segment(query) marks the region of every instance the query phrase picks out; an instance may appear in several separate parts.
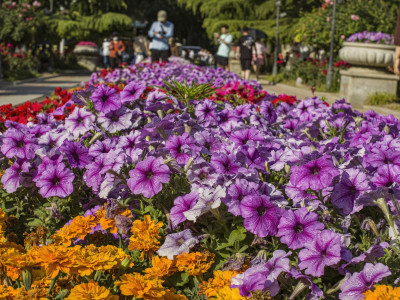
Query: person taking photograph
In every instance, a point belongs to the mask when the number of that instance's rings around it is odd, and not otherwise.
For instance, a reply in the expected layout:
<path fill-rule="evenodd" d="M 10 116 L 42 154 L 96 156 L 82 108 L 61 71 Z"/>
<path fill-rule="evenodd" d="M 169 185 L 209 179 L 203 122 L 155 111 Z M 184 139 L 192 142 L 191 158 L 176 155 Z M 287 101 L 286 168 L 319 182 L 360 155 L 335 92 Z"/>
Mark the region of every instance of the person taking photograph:
<path fill-rule="evenodd" d="M 149 37 L 152 38 L 151 51 L 151 57 L 153 62 L 161 60 L 164 61 L 168 61 L 168 57 L 170 56 L 170 51 L 169 40 L 174 34 L 174 24 L 168 21 L 167 20 L 167 11 L 162 10 L 157 13 L 157 21 L 153 22 L 153 23 L 148 33 Z"/>

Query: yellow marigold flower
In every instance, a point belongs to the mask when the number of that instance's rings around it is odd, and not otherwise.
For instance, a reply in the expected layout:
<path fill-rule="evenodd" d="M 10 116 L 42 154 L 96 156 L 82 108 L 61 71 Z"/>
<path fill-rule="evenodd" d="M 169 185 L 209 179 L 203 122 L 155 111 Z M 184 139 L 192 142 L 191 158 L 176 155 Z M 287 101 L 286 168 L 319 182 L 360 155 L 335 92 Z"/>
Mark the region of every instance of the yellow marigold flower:
<path fill-rule="evenodd" d="M 115 285 L 120 287 L 121 294 L 127 296 L 134 296 L 139 299 L 152 300 L 161 299 L 166 293 L 166 291 L 162 285 L 162 280 L 155 278 L 151 278 L 150 276 L 135 273 L 131 274 L 125 274 L 121 276 L 119 281 L 115 282 Z"/>
<path fill-rule="evenodd" d="M 1 243 L 0 252 L 0 276 L 3 271 L 10 279 L 15 280 L 21 276 L 22 270 L 26 265 L 26 257 L 24 252 L 24 248 L 21 246 L 11 242 Z"/>
<path fill-rule="evenodd" d="M 130 250 L 139 250 L 143 251 L 141 255 L 141 259 L 145 259 L 144 258 L 146 254 L 150 258 L 159 247 L 160 244 L 159 237 L 160 239 L 159 230 L 164 224 L 161 222 L 156 223 L 156 221 L 151 219 L 149 215 L 144 216 L 144 221 L 138 220 L 133 222 L 131 230 L 132 234 L 128 248 Z"/>
<path fill-rule="evenodd" d="M 27 299 L 32 300 L 47 300 L 48 298 L 48 286 L 46 287 L 42 285 L 38 286 L 34 284 L 32 284 L 32 288 L 28 291 L 24 288 L 18 289 L 18 293 L 15 297 L 14 299 L 17 300 L 25 300 Z"/>
<path fill-rule="evenodd" d="M 98 283 L 93 281 L 88 282 L 90 283 L 84 283 L 77 285 L 72 289 L 70 295 L 65 299 L 68 300 L 79 300 L 83 299 L 92 300 L 118 300 L 118 296 L 114 295 L 112 295 L 110 291 L 106 288 L 102 286 L 98 285 Z"/>
<path fill-rule="evenodd" d="M 14 300 L 16 296 L 19 292 L 19 291 L 14 289 L 11 287 L 5 287 L 5 286 L 0 284 L 0 299 L 7 300 Z"/>
<path fill-rule="evenodd" d="M 54 244 L 59 245 L 69 246 L 73 243 L 71 241 L 74 237 L 75 239 L 75 233 L 71 228 L 69 225 L 65 225 L 65 226 L 61 228 L 58 232 L 53 235 L 52 237 Z"/>
<path fill-rule="evenodd" d="M 222 289 L 227 286 L 229 287 L 231 285 L 231 281 L 232 277 L 236 276 L 239 272 L 235 271 L 229 271 L 231 270 L 225 271 L 218 270 L 213 272 L 214 277 L 210 279 L 206 282 L 201 283 L 200 287 L 200 291 L 199 294 L 201 295 L 205 295 L 208 297 L 216 296 L 218 290 Z"/>
<path fill-rule="evenodd" d="M 5 240 L 5 234 L 6 226 L 7 216 L 4 211 L 0 208 L 0 243 L 3 243 Z"/>
<path fill-rule="evenodd" d="M 90 245 L 76 250 L 76 260 L 72 269 L 71 270 L 72 272 L 81 276 L 88 276 L 94 271 L 100 270 L 105 271 L 113 269 L 118 269 L 125 258 L 131 258 L 123 250 L 123 249 L 110 245 L 98 247 L 94 245 Z"/>
<path fill-rule="evenodd" d="M 148 274 L 150 277 L 159 278 L 166 276 L 169 276 L 176 272 L 177 269 L 176 269 L 174 261 L 170 260 L 169 259 L 165 257 L 153 256 L 152 259 L 152 267 L 144 270 L 144 273 Z"/>
<path fill-rule="evenodd" d="M 197 276 L 202 274 L 206 272 L 210 268 L 214 261 L 215 254 L 211 254 L 210 252 L 206 251 L 201 253 L 202 252 L 185 253 L 178 255 L 176 259 L 177 260 L 176 265 L 179 271 L 185 271 L 191 276 Z"/>
<path fill-rule="evenodd" d="M 48 245 L 47 246 L 37 247 L 30 249 L 28 253 L 32 258 L 32 260 L 38 262 L 42 268 L 46 271 L 46 275 L 52 278 L 58 275 L 60 271 L 68 274 L 73 265 L 76 260 L 75 252 L 80 248 L 80 246 L 76 246 L 72 248 L 68 248 L 64 246 Z"/>
<path fill-rule="evenodd" d="M 228 286 L 226 286 L 217 291 L 215 296 L 211 298 L 208 299 L 210 299 L 227 300 L 225 299 L 234 300 L 242 300 L 249 299 L 251 298 L 241 296 L 238 288 L 232 289 Z"/>
<path fill-rule="evenodd" d="M 392 286 L 382 285 L 375 285 L 372 292 L 372 290 L 370 290 L 364 293 L 365 299 L 366 300 L 400 300 L 400 287 L 397 287 L 393 288 Z"/>
<path fill-rule="evenodd" d="M 114 218 L 106 218 L 105 215 L 106 211 L 104 207 L 103 207 L 96 212 L 96 217 L 101 226 L 103 230 L 110 230 L 111 233 L 117 233 L 117 227 L 115 226 L 115 222 Z"/>

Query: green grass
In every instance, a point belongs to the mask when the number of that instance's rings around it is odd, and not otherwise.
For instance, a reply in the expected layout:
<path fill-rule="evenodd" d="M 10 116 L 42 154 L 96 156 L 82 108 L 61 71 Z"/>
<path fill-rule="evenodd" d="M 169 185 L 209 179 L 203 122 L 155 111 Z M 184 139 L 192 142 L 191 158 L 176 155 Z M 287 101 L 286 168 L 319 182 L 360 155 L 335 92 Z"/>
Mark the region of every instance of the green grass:
<path fill-rule="evenodd" d="M 376 92 L 376 93 L 369 95 L 366 101 L 367 106 L 368 105 L 377 106 L 381 106 L 391 104 L 399 104 L 400 106 L 400 98 L 395 95 L 388 93 L 380 93 Z"/>

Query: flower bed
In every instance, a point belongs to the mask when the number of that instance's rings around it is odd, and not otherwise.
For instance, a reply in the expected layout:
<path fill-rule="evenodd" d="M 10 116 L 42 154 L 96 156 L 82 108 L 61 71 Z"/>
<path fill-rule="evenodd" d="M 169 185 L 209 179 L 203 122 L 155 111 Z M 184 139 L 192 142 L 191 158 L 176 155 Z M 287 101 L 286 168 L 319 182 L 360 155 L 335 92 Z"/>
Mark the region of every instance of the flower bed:
<path fill-rule="evenodd" d="M 230 299 L 317 299 L 321 297 L 336 299 L 375 299 L 379 293 L 395 293 L 394 285 L 399 275 L 398 237 L 399 213 L 399 121 L 391 116 L 385 117 L 369 112 L 363 115 L 355 111 L 343 100 L 329 107 L 317 97 L 299 102 L 289 96 L 272 97 L 259 90 L 259 85 L 242 82 L 230 72 L 175 64 L 145 65 L 95 73 L 85 88 L 74 92 L 67 104 L 76 106 L 71 110 L 56 109 L 52 115 L 65 114 L 65 121 L 40 114 L 37 124 L 4 123 L 7 129 L 0 137 L 0 169 L 5 170 L 1 178 L 0 245 L 1 276 L 0 297 L 22 299 L 50 296 L 59 299 L 132 299 Z M 244 103 L 230 98 L 230 92 L 250 103 Z M 253 95 L 265 95 L 263 101 L 254 101 Z M 158 89 L 148 85 L 161 85 Z"/>

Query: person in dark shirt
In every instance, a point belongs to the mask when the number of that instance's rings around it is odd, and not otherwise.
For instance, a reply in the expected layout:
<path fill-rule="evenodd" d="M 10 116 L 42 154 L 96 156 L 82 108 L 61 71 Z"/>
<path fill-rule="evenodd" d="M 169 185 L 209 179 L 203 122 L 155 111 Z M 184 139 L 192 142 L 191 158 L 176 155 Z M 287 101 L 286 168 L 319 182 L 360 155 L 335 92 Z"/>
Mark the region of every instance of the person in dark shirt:
<path fill-rule="evenodd" d="M 251 71 L 251 67 L 253 54 L 253 49 L 255 45 L 255 41 L 253 37 L 249 34 L 249 28 L 245 26 L 242 30 L 242 35 L 239 39 L 237 45 L 239 49 L 239 52 L 237 52 L 237 56 L 240 56 L 240 60 L 242 73 L 242 78 L 246 79 L 244 80 L 249 80 Z"/>
<path fill-rule="evenodd" d="M 396 47 L 394 62 L 394 73 L 400 77 L 400 6 L 399 9 L 397 23 L 395 36 L 394 43 Z"/>

